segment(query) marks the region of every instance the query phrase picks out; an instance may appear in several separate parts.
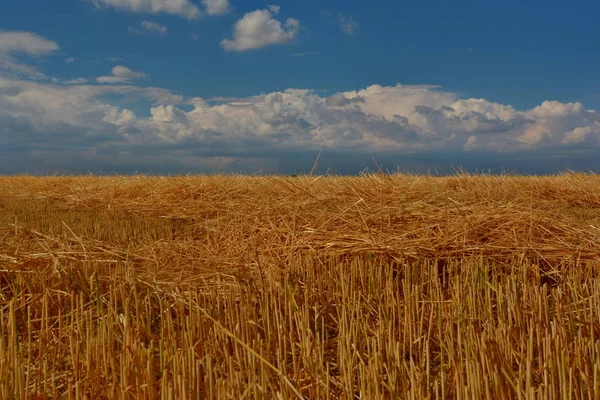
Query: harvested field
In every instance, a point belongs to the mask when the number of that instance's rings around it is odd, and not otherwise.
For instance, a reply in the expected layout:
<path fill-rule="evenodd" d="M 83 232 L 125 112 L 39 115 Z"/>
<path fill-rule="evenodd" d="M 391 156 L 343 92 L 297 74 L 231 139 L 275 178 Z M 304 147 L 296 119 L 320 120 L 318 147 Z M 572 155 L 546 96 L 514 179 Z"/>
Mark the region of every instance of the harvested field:
<path fill-rule="evenodd" d="M 357 177 L 194 176 L 180 177 L 119 176 L 43 177 L 20 176 L 0 178 L 0 399 L 53 398 L 304 399 L 599 399 L 600 391 L 600 175 L 567 173 L 553 176 L 484 176 L 461 174 L 449 177 L 374 174 Z"/>

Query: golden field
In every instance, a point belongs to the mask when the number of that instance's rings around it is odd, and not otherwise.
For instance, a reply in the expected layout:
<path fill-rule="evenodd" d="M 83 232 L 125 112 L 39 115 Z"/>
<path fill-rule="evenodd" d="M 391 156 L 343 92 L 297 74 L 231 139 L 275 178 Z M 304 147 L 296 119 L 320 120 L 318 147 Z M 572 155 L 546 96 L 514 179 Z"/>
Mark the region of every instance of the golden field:
<path fill-rule="evenodd" d="M 0 399 L 163 399 L 599 399 L 600 391 L 600 175 L 568 173 L 553 176 L 469 175 L 463 173 L 448 177 L 372 174 L 355 177 L 321 176 L 216 176 L 152 177 L 146 176 L 0 177 Z"/>

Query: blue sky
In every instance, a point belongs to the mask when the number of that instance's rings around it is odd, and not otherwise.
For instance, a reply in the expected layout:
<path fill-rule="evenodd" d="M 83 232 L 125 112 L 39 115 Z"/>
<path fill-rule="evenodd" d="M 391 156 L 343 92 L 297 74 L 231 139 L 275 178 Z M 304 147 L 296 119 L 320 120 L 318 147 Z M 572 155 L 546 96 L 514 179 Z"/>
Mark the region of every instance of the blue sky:
<path fill-rule="evenodd" d="M 311 157 L 323 149 L 322 166 L 349 173 L 363 169 L 372 157 L 385 161 L 388 168 L 423 170 L 461 164 L 478 169 L 516 169 L 520 172 L 551 172 L 566 168 L 593 169 L 600 167 L 600 114 L 599 50 L 597 25 L 600 9 L 598 1 L 574 1 L 568 5 L 554 1 L 454 2 L 325 1 L 169 0 L 30 0 L 4 2 L 0 18 L 0 156 L 12 162 L 0 164 L 0 173 L 96 170 L 100 172 L 213 170 L 289 172 L 312 167 Z"/>

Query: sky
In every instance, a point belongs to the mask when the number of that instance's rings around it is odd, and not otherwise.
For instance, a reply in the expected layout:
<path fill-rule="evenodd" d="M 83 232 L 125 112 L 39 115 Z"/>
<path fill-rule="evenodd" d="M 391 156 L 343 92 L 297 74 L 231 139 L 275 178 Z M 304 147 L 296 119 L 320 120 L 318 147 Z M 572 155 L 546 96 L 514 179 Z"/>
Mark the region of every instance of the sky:
<path fill-rule="evenodd" d="M 426 1 L 416 2 L 311 0 L 266 2 L 250 0 L 6 0 L 0 6 L 0 174 L 99 173 L 147 173 L 160 174 L 228 172 L 288 174 L 310 172 L 319 153 L 319 172 L 355 174 L 368 168 L 392 171 L 445 173 L 461 169 L 469 171 L 539 174 L 569 170 L 600 171 L 600 35 L 597 28 L 600 2 L 589 0 L 561 1 Z"/>

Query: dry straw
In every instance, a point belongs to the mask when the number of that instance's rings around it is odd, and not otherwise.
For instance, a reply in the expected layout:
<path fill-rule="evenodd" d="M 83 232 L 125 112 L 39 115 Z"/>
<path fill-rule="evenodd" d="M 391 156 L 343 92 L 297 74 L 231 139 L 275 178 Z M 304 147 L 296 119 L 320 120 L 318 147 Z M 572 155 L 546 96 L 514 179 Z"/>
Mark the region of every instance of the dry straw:
<path fill-rule="evenodd" d="M 20 176 L 0 178 L 0 399 L 87 398 L 197 399 L 304 398 L 316 399 L 441 398 L 600 399 L 600 176 L 567 173 L 553 176 L 480 176 L 464 174 L 448 177 L 372 174 L 357 177 L 315 176 L 286 177 L 202 176 L 172 177 L 41 177 Z"/>

